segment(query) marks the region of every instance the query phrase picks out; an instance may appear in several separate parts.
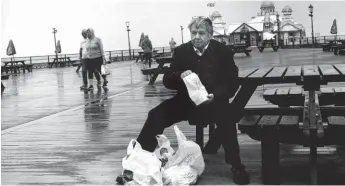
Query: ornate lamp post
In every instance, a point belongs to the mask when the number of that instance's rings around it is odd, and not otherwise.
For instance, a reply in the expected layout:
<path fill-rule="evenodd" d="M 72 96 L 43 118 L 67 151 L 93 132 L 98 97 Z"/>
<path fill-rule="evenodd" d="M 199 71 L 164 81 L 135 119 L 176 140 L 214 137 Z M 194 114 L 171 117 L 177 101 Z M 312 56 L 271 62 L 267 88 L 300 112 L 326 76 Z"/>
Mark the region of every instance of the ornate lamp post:
<path fill-rule="evenodd" d="M 181 27 L 181 33 L 182 43 L 184 43 L 183 40 L 183 28 L 184 30 L 183 26 L 179 26 Z"/>
<path fill-rule="evenodd" d="M 278 47 L 280 47 L 281 40 L 280 33 L 280 23 L 278 11 L 276 15 L 277 20 L 278 34 Z"/>
<path fill-rule="evenodd" d="M 310 4 L 309 8 L 308 6 L 310 14 L 309 15 L 311 18 L 312 34 L 312 44 L 314 48 L 314 43 L 315 45 L 314 40 L 315 42 L 314 37 L 313 22 L 313 6 Z"/>
<path fill-rule="evenodd" d="M 128 33 L 128 39 L 129 53 L 129 59 L 132 59 L 131 54 L 130 38 L 129 32 L 131 31 L 129 28 L 129 23 L 127 20 L 126 24 L 127 30 L 126 30 Z"/>
<path fill-rule="evenodd" d="M 55 35 L 57 32 L 56 28 L 53 28 L 54 39 L 54 43 L 55 49 L 56 60 L 58 60 L 57 48 L 55 47 L 57 46 L 56 43 L 56 35 Z"/>

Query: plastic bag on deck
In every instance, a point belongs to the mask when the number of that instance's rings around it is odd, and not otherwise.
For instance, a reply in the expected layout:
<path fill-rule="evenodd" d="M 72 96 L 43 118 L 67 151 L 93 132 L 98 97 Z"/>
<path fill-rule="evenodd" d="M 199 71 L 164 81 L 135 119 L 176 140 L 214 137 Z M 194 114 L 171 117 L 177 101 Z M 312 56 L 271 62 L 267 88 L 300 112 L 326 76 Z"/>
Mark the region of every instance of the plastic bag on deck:
<path fill-rule="evenodd" d="M 122 163 L 123 168 L 124 170 L 128 170 L 133 172 L 133 180 L 131 183 L 127 183 L 133 185 L 131 184 L 148 185 L 162 185 L 162 175 L 160 170 L 161 166 L 161 161 L 157 158 L 155 154 L 147 151 L 143 150 L 141 146 L 137 141 L 132 139 L 129 144 L 127 148 L 127 156 L 123 158 Z"/>

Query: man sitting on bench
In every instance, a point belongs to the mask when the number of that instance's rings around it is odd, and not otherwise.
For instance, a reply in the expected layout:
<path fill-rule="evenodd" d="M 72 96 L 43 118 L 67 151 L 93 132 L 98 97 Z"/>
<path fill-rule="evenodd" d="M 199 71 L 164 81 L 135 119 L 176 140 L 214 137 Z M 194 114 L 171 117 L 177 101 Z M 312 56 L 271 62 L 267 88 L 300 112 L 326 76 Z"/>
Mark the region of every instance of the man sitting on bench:
<path fill-rule="evenodd" d="M 225 162 L 232 165 L 233 181 L 237 184 L 249 184 L 249 176 L 245 170 L 245 166 L 241 162 L 239 154 L 239 146 L 237 138 L 237 131 L 235 123 L 230 123 L 229 115 L 231 115 L 230 110 L 229 99 L 234 95 L 238 88 L 238 69 L 233 60 L 233 52 L 224 45 L 215 40 L 211 40 L 213 29 L 211 20 L 208 18 L 197 17 L 191 21 L 189 25 L 192 41 L 181 45 L 175 49 L 173 60 L 171 66 L 172 72 L 165 73 L 163 80 L 164 85 L 169 89 L 178 90 L 178 93 L 173 98 L 166 100 L 156 107 L 149 111 L 147 119 L 139 135 L 137 140 L 145 150 L 154 151 L 157 145 L 156 135 L 163 133 L 164 129 L 180 121 L 187 120 L 191 123 L 204 126 L 211 123 L 216 123 L 218 132 L 218 138 L 222 140 L 222 144 L 225 151 Z M 187 89 L 182 79 L 193 72 L 198 75 L 200 80 L 209 94 L 208 99 L 200 105 L 196 107 L 189 97 Z"/>

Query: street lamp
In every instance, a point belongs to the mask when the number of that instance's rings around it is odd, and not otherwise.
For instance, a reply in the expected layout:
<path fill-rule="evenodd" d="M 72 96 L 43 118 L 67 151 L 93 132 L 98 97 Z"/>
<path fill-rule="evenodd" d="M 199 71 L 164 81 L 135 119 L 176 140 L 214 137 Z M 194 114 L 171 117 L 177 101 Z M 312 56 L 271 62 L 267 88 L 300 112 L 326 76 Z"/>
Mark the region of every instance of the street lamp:
<path fill-rule="evenodd" d="M 130 25 L 128 21 L 127 20 L 126 24 L 128 35 L 128 39 L 129 53 L 129 59 L 133 59 L 131 57 L 131 52 L 130 39 L 129 31 L 132 31 L 129 29 L 129 25 Z"/>
<path fill-rule="evenodd" d="M 311 18 L 312 34 L 312 44 L 314 48 L 314 37 L 313 22 L 313 6 L 310 4 L 309 8 L 308 6 L 310 14 L 309 15 Z"/>
<path fill-rule="evenodd" d="M 179 26 L 181 27 L 181 33 L 182 43 L 184 43 L 183 40 L 183 28 L 184 30 L 183 26 Z"/>
<path fill-rule="evenodd" d="M 56 45 L 56 35 L 55 35 L 57 32 L 56 28 L 53 28 L 54 39 L 54 43 L 55 49 L 56 60 L 58 60 L 58 57 Z"/>
<path fill-rule="evenodd" d="M 280 33 L 280 23 L 278 11 L 276 15 L 277 20 L 278 34 L 278 47 L 280 47 L 280 38 L 281 40 Z"/>

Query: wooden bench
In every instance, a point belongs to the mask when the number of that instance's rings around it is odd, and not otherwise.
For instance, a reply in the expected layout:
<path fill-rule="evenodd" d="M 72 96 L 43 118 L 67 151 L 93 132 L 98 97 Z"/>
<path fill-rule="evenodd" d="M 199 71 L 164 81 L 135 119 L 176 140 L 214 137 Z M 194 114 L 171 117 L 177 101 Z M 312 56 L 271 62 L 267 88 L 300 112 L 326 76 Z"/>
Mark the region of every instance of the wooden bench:
<path fill-rule="evenodd" d="M 266 90 L 263 94 L 263 98 L 271 103 L 279 106 L 280 107 L 299 106 L 303 106 L 305 97 L 304 96 L 302 88 L 273 88 L 275 89 L 270 89 Z M 327 105 L 335 104 L 337 106 L 344 106 L 345 104 L 345 87 L 338 87 L 334 88 L 328 87 L 322 87 L 324 88 L 320 88 L 320 92 L 319 99 L 320 106 Z"/>
<path fill-rule="evenodd" d="M 279 150 L 279 143 L 292 144 L 298 144 L 309 148 L 311 143 L 304 133 L 305 129 L 303 123 L 303 107 L 299 108 L 281 108 L 282 112 L 278 114 L 277 110 L 262 109 L 247 111 L 242 119 L 237 123 L 240 131 L 249 135 L 253 140 L 261 141 L 262 165 L 263 184 L 280 184 L 279 161 L 280 163 Z M 324 132 L 324 136 L 316 141 L 318 147 L 326 145 L 345 145 L 345 108 L 343 107 L 339 109 L 329 108 L 321 108 L 322 118 L 321 116 Z M 316 150 L 311 148 L 310 157 L 310 162 L 315 162 L 317 154 Z M 311 164 L 311 166 L 316 166 L 316 164 Z M 317 129 L 310 129 L 315 130 L 315 134 Z"/>

